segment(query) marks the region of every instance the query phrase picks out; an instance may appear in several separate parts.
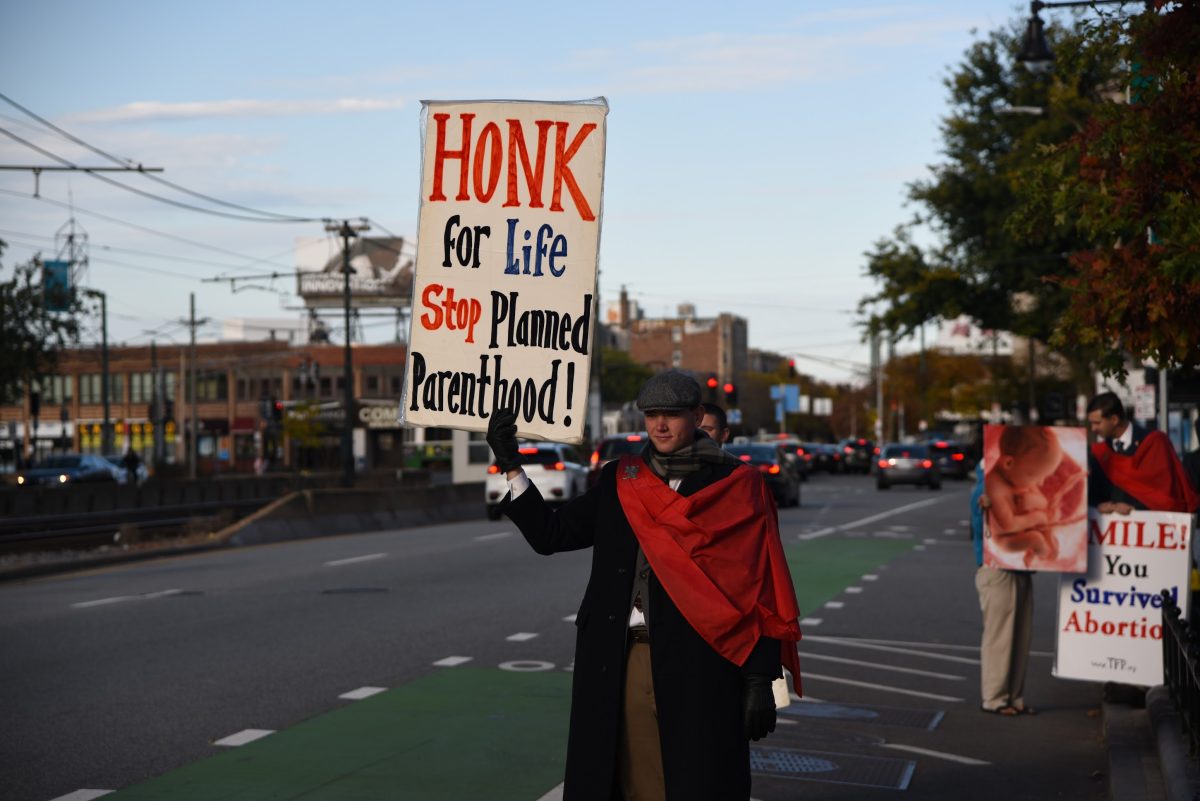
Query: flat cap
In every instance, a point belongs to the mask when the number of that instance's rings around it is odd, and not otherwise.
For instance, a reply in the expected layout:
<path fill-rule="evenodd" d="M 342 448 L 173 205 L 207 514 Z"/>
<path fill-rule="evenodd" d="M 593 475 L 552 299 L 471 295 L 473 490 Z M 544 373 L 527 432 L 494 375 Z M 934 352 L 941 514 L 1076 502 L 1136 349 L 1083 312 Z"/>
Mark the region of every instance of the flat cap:
<path fill-rule="evenodd" d="M 657 374 L 647 381 L 639 393 L 636 404 L 639 411 L 693 409 L 701 404 L 700 386 L 691 376 L 676 370 L 667 370 Z"/>

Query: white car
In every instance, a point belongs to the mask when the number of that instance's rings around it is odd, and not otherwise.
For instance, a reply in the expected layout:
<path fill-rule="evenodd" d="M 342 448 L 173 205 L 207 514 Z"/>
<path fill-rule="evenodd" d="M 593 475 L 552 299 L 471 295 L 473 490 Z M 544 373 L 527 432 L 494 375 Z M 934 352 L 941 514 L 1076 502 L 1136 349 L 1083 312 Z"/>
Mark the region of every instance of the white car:
<path fill-rule="evenodd" d="M 519 444 L 519 452 L 525 473 L 549 503 L 564 503 L 584 493 L 587 488 L 588 465 L 583 461 L 572 446 L 558 443 L 539 442 Z M 485 501 L 488 520 L 498 520 L 501 515 L 499 504 L 508 492 L 507 479 L 494 462 L 488 469 L 485 485 Z"/>

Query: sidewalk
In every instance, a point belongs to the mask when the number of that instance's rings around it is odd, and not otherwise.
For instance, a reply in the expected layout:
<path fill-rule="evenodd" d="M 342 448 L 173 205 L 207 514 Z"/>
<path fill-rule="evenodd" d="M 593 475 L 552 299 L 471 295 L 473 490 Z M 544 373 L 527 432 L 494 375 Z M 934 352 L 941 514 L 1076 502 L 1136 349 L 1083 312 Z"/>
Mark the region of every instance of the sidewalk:
<path fill-rule="evenodd" d="M 1110 793 L 1113 801 L 1194 801 L 1200 798 L 1200 775 L 1195 760 L 1189 757 L 1189 745 L 1183 732 L 1181 720 L 1165 688 L 1161 685 L 1151 689 L 1147 695 L 1145 709 L 1134 709 L 1130 705 L 1106 702 L 1103 706 L 1104 734 L 1108 757 Z"/>

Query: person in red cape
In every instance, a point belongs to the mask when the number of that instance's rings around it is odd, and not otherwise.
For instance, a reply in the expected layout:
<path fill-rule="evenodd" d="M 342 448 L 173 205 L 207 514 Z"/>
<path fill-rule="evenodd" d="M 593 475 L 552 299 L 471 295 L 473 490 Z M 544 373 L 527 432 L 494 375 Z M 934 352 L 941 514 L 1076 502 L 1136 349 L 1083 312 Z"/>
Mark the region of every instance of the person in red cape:
<path fill-rule="evenodd" d="M 539 555 L 592 547 L 591 574 L 575 620 L 577 632 L 563 801 L 732 801 L 750 798 L 749 740 L 758 740 L 774 730 L 777 716 L 771 684 L 787 666 L 799 693 L 799 609 L 779 538 L 776 509 L 760 475 L 720 448 L 698 426 L 703 417 L 699 387 L 691 376 L 669 370 L 648 380 L 637 400 L 650 438 L 644 453 L 607 464 L 595 488 L 559 509 L 551 509 L 521 470 L 516 438 L 516 415 L 510 410 L 493 411 L 487 439 L 511 489 L 500 506 Z"/>
<path fill-rule="evenodd" d="M 1191 513 L 1200 508 L 1200 497 L 1192 487 L 1184 468 L 1165 434 L 1160 431 L 1148 431 L 1127 419 L 1123 405 L 1115 393 L 1105 392 L 1093 398 L 1087 408 L 1087 418 L 1090 430 L 1098 439 L 1090 448 L 1088 503 L 1103 513 L 1127 514 L 1133 510 Z"/>

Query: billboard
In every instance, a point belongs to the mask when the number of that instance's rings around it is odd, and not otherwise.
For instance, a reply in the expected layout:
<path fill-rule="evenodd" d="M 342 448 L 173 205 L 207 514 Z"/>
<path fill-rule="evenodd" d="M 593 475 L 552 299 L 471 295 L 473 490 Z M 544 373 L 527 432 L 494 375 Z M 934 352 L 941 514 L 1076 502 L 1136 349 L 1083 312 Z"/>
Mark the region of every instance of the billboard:
<path fill-rule="evenodd" d="M 413 267 L 412 250 L 401 237 L 366 237 L 360 236 L 350 241 L 350 265 L 353 272 L 350 278 L 351 305 L 357 307 L 373 306 L 394 308 L 408 306 L 412 295 Z M 341 308 L 343 304 L 343 248 L 341 238 L 335 235 L 324 237 L 298 237 L 296 245 L 297 293 L 308 308 Z"/>
<path fill-rule="evenodd" d="M 601 99 L 574 103 L 509 101 L 423 102 L 423 154 L 420 208 L 408 359 L 401 410 L 405 424 L 485 431 L 496 408 L 515 408 L 522 437 L 577 443 L 583 439 L 595 318 L 596 283 L 604 167 L 607 103 Z"/>

